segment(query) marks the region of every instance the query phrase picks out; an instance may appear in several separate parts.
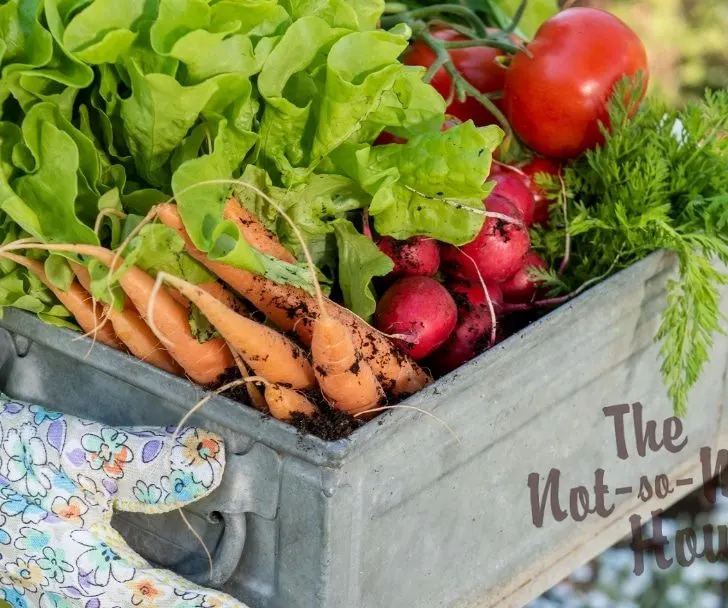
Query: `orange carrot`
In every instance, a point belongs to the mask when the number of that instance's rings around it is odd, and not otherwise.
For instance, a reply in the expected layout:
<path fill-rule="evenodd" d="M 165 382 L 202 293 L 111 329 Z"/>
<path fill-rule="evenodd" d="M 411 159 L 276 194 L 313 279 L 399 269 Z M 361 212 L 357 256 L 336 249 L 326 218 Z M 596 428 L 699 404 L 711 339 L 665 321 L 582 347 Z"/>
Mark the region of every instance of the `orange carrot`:
<path fill-rule="evenodd" d="M 277 239 L 275 235 L 252 213 L 242 206 L 235 197 L 231 197 L 226 204 L 224 212 L 224 218 L 234 222 L 238 225 L 241 234 L 251 246 L 261 252 L 286 262 L 295 263 L 296 259 Z"/>
<path fill-rule="evenodd" d="M 24 267 L 33 272 L 67 309 L 71 313 L 85 333 L 90 335 L 107 346 L 121 350 L 125 349 L 124 344 L 116 335 L 111 325 L 103 323 L 102 316 L 103 312 L 101 308 L 93 303 L 92 297 L 75 279 L 67 291 L 63 291 L 54 285 L 48 278 L 41 263 L 15 254 L 4 252 L 2 256 Z"/>
<path fill-rule="evenodd" d="M 300 413 L 309 416 L 314 415 L 318 410 L 316 406 L 303 395 L 298 392 L 276 384 L 268 384 L 265 390 L 265 396 L 271 415 L 278 419 L 289 423 L 295 413 Z"/>
<path fill-rule="evenodd" d="M 170 284 L 186 298 L 196 305 L 227 342 L 238 352 L 245 362 L 256 374 L 271 382 L 285 385 L 297 389 L 309 389 L 315 385 L 314 373 L 304 351 L 278 331 L 236 313 L 204 290 L 183 280 L 161 272 L 158 277 Z"/>
<path fill-rule="evenodd" d="M 150 327 L 156 327 L 161 334 L 160 338 L 170 354 L 185 371 L 190 378 L 201 385 L 215 383 L 225 371 L 234 366 L 233 356 L 222 338 L 214 338 L 201 344 L 193 335 L 189 325 L 188 312 L 185 307 L 170 296 L 168 291 L 159 289 L 156 295 L 156 315 L 151 319 L 147 317 L 148 304 L 154 290 L 155 282 L 147 273 L 135 266 L 130 266 L 119 276 L 119 284 L 140 314 Z M 110 268 L 118 268 L 117 263 L 123 261 L 111 251 L 102 247 L 87 245 L 57 244 L 24 245 L 22 248 L 32 248 L 53 251 L 63 251 L 93 257 Z"/>
<path fill-rule="evenodd" d="M 130 352 L 139 359 L 175 375 L 183 375 L 183 370 L 164 348 L 158 339 L 130 302 L 126 302 L 124 310 L 120 311 L 112 307 L 101 305 L 104 312 L 108 317 L 117 335 L 124 343 Z M 71 266 L 80 284 L 90 293 L 91 289 L 91 280 L 88 270 L 83 266 L 71 261 Z"/>
<path fill-rule="evenodd" d="M 223 285 L 221 281 L 210 281 L 210 282 L 199 284 L 198 286 L 212 295 L 229 307 L 237 312 L 241 312 L 245 309 L 245 305 L 239 300 Z M 176 290 L 169 290 L 170 295 L 177 301 L 189 310 L 190 302 Z"/>
<path fill-rule="evenodd" d="M 185 241 L 186 251 L 266 315 L 276 326 L 285 331 L 294 331 L 304 344 L 311 345 L 313 325 L 318 315 L 318 305 L 315 299 L 303 290 L 289 285 L 280 284 L 262 276 L 208 259 L 206 255 L 195 247 L 186 233 L 180 216 L 174 204 L 162 204 L 157 206 L 157 215 L 164 224 L 178 232 Z M 349 328 L 356 348 L 360 350 L 385 390 L 395 395 L 404 395 L 413 393 L 430 383 L 432 379 L 415 363 L 399 351 L 385 335 L 371 327 L 353 313 L 331 301 L 326 299 L 326 312 Z"/>
<path fill-rule="evenodd" d="M 311 348 L 313 362 L 317 380 L 323 394 L 331 401 L 333 406 L 353 415 L 379 406 L 384 400 L 384 392 L 369 364 L 355 347 L 348 328 L 341 322 L 329 316 L 320 316 L 314 326 Z"/>

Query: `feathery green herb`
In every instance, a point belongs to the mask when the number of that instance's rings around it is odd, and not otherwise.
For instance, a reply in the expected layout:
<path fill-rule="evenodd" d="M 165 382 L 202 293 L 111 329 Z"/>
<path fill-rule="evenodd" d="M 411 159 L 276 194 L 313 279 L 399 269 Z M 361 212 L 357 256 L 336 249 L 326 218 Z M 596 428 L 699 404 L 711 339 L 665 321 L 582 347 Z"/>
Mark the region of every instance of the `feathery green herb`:
<path fill-rule="evenodd" d="M 669 110 L 659 101 L 648 98 L 633 119 L 629 118 L 630 101 L 624 102 L 624 90 L 615 93 L 610 109 L 611 135 L 606 134 L 606 145 L 591 151 L 564 170 L 567 222 L 558 196 L 562 185 L 555 179 L 538 179 L 553 192 L 552 227 L 534 232 L 534 245 L 552 263 L 563 256 L 566 230 L 572 239 L 570 261 L 563 276 L 544 276 L 555 294 L 569 292 L 592 278 L 623 269 L 659 249 L 671 250 L 677 256 L 679 275 L 667 284 L 667 303 L 656 338 L 661 342 L 662 375 L 677 414 L 685 414 L 689 393 L 708 359 L 715 332 L 721 332 L 720 288 L 728 282 L 728 275 L 720 270 L 718 262 L 728 263 L 728 116 L 728 92 L 708 92 L 701 103 L 693 103 L 681 110 Z"/>

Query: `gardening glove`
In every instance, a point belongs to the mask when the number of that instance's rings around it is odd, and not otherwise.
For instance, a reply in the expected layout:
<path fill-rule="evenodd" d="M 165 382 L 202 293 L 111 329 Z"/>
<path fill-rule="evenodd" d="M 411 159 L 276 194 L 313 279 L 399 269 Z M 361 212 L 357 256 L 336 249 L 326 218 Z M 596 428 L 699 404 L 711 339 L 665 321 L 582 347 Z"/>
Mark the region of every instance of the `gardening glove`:
<path fill-rule="evenodd" d="M 222 593 L 195 587 L 192 583 L 165 570 L 156 569 L 132 551 L 110 524 L 113 509 L 156 514 L 176 509 L 207 495 L 221 482 L 225 461 L 222 438 L 200 429 L 186 428 L 174 439 L 174 428 L 117 429 L 14 401 L 0 394 L 0 607 L 4 602 L 15 608 L 126 608 L 134 606 L 145 608 L 246 608 L 242 603 Z"/>

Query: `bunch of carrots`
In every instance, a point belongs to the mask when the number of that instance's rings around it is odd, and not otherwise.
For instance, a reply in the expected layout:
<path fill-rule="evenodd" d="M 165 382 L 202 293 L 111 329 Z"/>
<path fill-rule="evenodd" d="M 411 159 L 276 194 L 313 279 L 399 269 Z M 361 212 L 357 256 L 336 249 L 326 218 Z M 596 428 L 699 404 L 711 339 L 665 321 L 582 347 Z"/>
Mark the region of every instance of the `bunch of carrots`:
<path fill-rule="evenodd" d="M 189 238 L 175 203 L 169 202 L 154 206 L 146 221 L 157 219 L 184 239 L 186 252 L 220 280 L 198 286 L 161 271 L 155 278 L 137 266 L 124 264 L 123 251 L 142 224 L 114 251 L 98 246 L 74 244 L 45 244 L 30 238 L 17 240 L 0 248 L 0 256 L 33 271 L 75 318 L 82 330 L 99 342 L 132 355 L 170 373 L 186 377 L 203 386 L 216 386 L 231 372 L 239 372 L 253 406 L 289 423 L 296 415 L 316 416 L 322 401 L 352 416 L 369 416 L 386 408 L 388 403 L 418 391 L 432 381 L 431 377 L 381 333 L 347 309 L 323 296 L 309 255 L 308 259 L 315 287 L 315 297 L 295 286 L 278 283 L 263 276 L 209 259 Z M 108 268 L 110 281 L 113 274 L 126 297 L 123 311 L 93 299 L 89 271 L 82 263 L 70 262 L 76 279 L 65 292 L 49 281 L 42 264 L 19 253 L 26 250 L 43 250 L 95 260 Z M 287 262 L 296 262 L 293 256 L 257 218 L 232 197 L 225 206 L 225 219 L 236 222 L 243 237 L 257 250 Z M 196 306 L 220 335 L 201 343 L 193 334 L 189 322 L 190 305 Z M 253 319 L 251 309 L 239 300 L 240 296 L 264 315 L 275 328 Z"/>

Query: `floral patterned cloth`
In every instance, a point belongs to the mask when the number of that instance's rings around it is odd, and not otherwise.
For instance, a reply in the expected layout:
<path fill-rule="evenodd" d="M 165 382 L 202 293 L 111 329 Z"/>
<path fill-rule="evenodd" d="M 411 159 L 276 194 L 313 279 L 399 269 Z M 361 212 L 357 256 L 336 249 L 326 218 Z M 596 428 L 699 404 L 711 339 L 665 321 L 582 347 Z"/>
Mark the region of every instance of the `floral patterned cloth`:
<path fill-rule="evenodd" d="M 222 593 L 194 587 L 190 582 L 165 570 L 155 569 L 132 551 L 110 524 L 113 510 L 158 513 L 172 510 L 208 495 L 220 482 L 225 464 L 224 446 L 220 437 L 200 429 L 186 428 L 174 439 L 174 428 L 117 429 L 14 401 L 0 394 L 0 606 L 52 608 L 129 608 L 246 608 L 243 604 Z"/>

